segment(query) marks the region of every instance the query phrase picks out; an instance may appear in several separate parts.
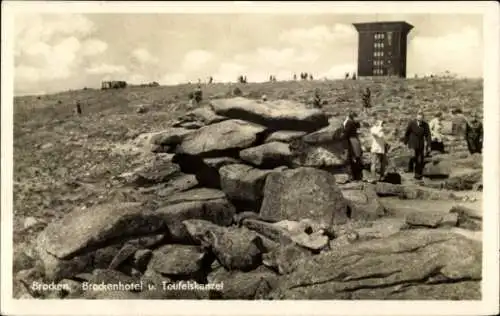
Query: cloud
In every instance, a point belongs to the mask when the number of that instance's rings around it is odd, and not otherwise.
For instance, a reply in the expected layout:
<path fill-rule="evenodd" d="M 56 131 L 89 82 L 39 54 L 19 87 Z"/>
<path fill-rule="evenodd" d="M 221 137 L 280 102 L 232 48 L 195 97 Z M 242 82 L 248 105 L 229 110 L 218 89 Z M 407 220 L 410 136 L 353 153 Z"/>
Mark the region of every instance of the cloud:
<path fill-rule="evenodd" d="M 109 74 L 107 75 L 118 74 L 126 74 L 128 71 L 126 67 L 122 65 L 118 65 L 106 64 L 102 64 L 94 65 L 90 67 L 85 70 L 87 74 L 96 75 L 104 75 Z"/>
<path fill-rule="evenodd" d="M 132 57 L 140 63 L 143 64 L 152 64 L 156 63 L 160 60 L 159 59 L 151 54 L 147 49 L 141 48 L 137 48 L 139 49 L 135 49 L 132 53 Z"/>
<path fill-rule="evenodd" d="M 160 84 L 165 85 L 174 85 L 182 83 L 186 83 L 189 81 L 184 73 L 168 73 L 163 76 L 160 81 Z"/>
<path fill-rule="evenodd" d="M 279 37 L 279 41 L 298 46 L 309 47 L 317 47 L 331 44 L 337 42 L 350 41 L 356 39 L 357 33 L 352 25 L 342 24 L 336 24 L 332 26 L 319 25 L 309 28 L 297 28 L 284 31 Z"/>
<path fill-rule="evenodd" d="M 90 37 L 96 29 L 92 21 L 80 14 L 17 14 L 15 18 L 15 39 L 14 43 L 15 63 L 15 82 L 17 90 L 26 90 L 30 87 L 35 88 L 37 83 L 47 84 L 51 81 L 69 79 L 79 74 L 86 58 L 97 56 L 105 52 L 108 47 L 107 43 Z"/>
<path fill-rule="evenodd" d="M 232 82 L 236 81 L 237 77 L 245 73 L 248 69 L 248 67 L 242 64 L 235 62 L 225 62 L 221 64 L 220 65 L 218 69 L 215 73 L 214 75 L 214 79 L 219 82 Z"/>
<path fill-rule="evenodd" d="M 482 77 L 482 72 L 483 50 L 482 37 L 478 30 L 470 27 L 466 27 L 455 32 L 446 35 L 433 37 L 417 36 L 409 40 L 408 53 L 408 72 L 419 74 L 432 74 L 443 73 L 447 70 L 461 76 L 471 76 Z"/>
<path fill-rule="evenodd" d="M 351 74 L 355 71 L 357 67 L 357 63 L 344 63 L 346 64 L 341 64 L 332 66 L 332 67 L 325 72 L 321 73 L 319 76 L 319 78 L 338 79 L 342 79 L 345 77 L 345 73 L 349 73 Z"/>
<path fill-rule="evenodd" d="M 103 53 L 108 49 L 108 45 L 107 43 L 100 40 L 92 39 L 84 42 L 83 45 L 82 54 L 86 56 L 91 56 L 98 55 Z"/>
<path fill-rule="evenodd" d="M 204 68 L 213 60 L 214 56 L 211 52 L 204 50 L 192 50 L 185 54 L 182 65 L 182 69 L 186 71 L 195 71 L 199 69 Z"/>

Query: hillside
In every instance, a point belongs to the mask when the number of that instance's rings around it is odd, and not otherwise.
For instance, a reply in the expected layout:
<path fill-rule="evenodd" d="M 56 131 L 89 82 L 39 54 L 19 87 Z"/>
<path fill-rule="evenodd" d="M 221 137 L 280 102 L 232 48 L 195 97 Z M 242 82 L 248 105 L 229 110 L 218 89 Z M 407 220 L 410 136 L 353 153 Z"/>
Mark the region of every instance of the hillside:
<path fill-rule="evenodd" d="M 77 209 L 89 209 L 101 203 L 145 202 L 159 199 L 154 189 L 139 189 L 122 185 L 123 175 L 162 159 L 162 155 L 154 155 L 136 138 L 140 135 L 165 130 L 190 110 L 187 97 L 194 85 L 146 87 L 131 87 L 121 90 L 82 90 L 65 92 L 51 95 L 18 97 L 14 99 L 14 240 L 16 251 L 20 251 L 50 223 Z M 245 98 L 258 99 L 265 94 L 269 100 L 290 100 L 306 103 L 311 99 L 315 90 L 319 90 L 322 99 L 327 101 L 322 110 L 329 116 L 343 118 L 350 109 L 358 112 L 363 123 L 362 135 L 366 136 L 367 129 L 374 116 L 384 118 L 393 132 L 393 140 L 396 144 L 407 121 L 415 115 L 417 109 L 422 109 L 429 120 L 437 111 L 443 112 L 445 120 L 454 120 L 451 110 L 461 109 L 465 115 L 476 113 L 482 117 L 483 91 L 483 80 L 459 79 L 446 80 L 423 78 L 406 80 L 396 79 L 279 82 L 271 83 L 225 84 L 203 85 L 204 105 L 208 104 L 210 99 L 230 98 L 232 89 L 239 86 Z M 481 170 L 481 161 L 468 155 L 463 137 L 449 134 L 446 139 L 447 148 L 455 162 L 466 170 Z M 361 113 L 361 90 L 368 86 L 372 89 L 372 107 L 369 116 Z M 473 192 L 467 187 L 456 193 L 456 201 L 467 195 L 480 199 L 480 192 Z M 82 105 L 83 115 L 79 116 L 74 113 L 75 103 L 78 99 Z M 430 182 L 423 185 L 431 189 L 443 184 Z M 137 110 L 139 105 L 144 105 L 145 112 L 141 113 Z M 448 208 L 455 202 L 447 203 L 443 208 Z"/>

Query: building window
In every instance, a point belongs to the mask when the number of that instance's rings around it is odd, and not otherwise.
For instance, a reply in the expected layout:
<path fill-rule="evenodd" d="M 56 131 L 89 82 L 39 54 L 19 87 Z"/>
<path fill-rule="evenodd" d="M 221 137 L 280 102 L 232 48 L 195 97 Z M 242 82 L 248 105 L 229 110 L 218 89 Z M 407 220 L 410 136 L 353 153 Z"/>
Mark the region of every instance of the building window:
<path fill-rule="evenodd" d="M 390 47 L 392 44 L 392 32 L 387 32 L 387 42 Z"/>

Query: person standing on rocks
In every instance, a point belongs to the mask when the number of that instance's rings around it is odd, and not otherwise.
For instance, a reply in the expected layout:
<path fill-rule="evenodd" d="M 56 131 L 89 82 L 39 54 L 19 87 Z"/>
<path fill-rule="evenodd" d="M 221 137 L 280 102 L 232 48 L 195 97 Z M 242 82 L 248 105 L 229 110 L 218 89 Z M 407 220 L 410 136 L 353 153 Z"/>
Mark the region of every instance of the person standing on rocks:
<path fill-rule="evenodd" d="M 313 106 L 316 108 L 320 109 L 322 106 L 322 101 L 320 96 L 319 91 L 320 90 L 316 89 L 314 94 L 313 101 Z"/>
<path fill-rule="evenodd" d="M 384 177 L 387 164 L 387 156 L 389 148 L 389 145 L 386 139 L 384 128 L 384 120 L 377 120 L 376 124 L 370 129 L 370 133 L 372 137 L 371 153 L 372 153 L 371 171 L 373 179 L 377 178 L 376 177 L 377 164 L 379 167 L 379 175 L 378 180 L 382 181 Z"/>
<path fill-rule="evenodd" d="M 442 123 L 441 119 L 442 117 L 442 113 L 438 112 L 433 119 L 429 122 L 429 126 L 431 135 L 431 150 L 435 150 L 444 153 L 444 150 L 443 137 L 441 133 L 442 127 Z"/>
<path fill-rule="evenodd" d="M 483 139 L 483 125 L 481 121 L 477 117 L 474 113 L 471 120 L 466 122 L 465 135 L 468 149 L 471 155 L 475 153 L 482 153 Z"/>
<path fill-rule="evenodd" d="M 363 111 L 366 113 L 371 106 L 371 90 L 367 87 L 364 92 L 362 96 L 363 106 Z"/>
<path fill-rule="evenodd" d="M 415 120 L 411 120 L 408 125 L 403 139 L 405 145 L 406 145 L 412 150 L 414 154 L 412 158 L 410 159 L 407 172 L 414 172 L 414 178 L 421 181 L 423 171 L 424 163 L 425 151 L 430 152 L 431 138 L 430 130 L 428 123 L 424 121 L 423 113 L 419 111 Z"/>
<path fill-rule="evenodd" d="M 194 97 L 194 101 L 197 107 L 200 104 L 203 98 L 203 93 L 200 85 L 198 85 L 193 94 Z"/>
<path fill-rule="evenodd" d="M 360 127 L 360 123 L 355 120 L 356 115 L 354 112 L 350 112 L 347 117 L 343 124 L 343 138 L 346 150 L 347 150 L 347 159 L 349 164 L 350 170 L 350 181 L 358 181 L 362 180 L 362 165 L 361 161 L 362 153 L 362 149 L 360 141 L 358 137 L 358 130 Z"/>

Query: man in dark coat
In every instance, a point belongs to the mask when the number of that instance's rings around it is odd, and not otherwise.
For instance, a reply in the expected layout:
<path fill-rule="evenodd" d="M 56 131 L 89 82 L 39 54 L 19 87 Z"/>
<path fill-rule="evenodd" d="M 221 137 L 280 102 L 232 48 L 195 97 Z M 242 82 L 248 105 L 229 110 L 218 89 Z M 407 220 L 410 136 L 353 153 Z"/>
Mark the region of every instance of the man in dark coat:
<path fill-rule="evenodd" d="M 470 154 L 478 153 L 482 153 L 483 139 L 483 126 L 482 122 L 478 119 L 476 115 L 473 115 L 471 120 L 466 123 L 465 134 L 466 141 Z"/>
<path fill-rule="evenodd" d="M 430 152 L 431 140 L 431 136 L 430 129 L 428 123 L 424 121 L 422 112 L 419 112 L 415 120 L 411 120 L 408 125 L 403 140 L 405 145 L 407 145 L 410 149 L 414 151 L 414 156 L 410 159 L 408 168 L 408 172 L 414 172 L 415 179 L 420 180 L 422 177 L 422 175 L 424 164 L 425 151 Z"/>
<path fill-rule="evenodd" d="M 356 113 L 350 112 L 347 117 L 343 124 L 343 132 L 342 136 L 344 143 L 345 148 L 347 151 L 347 158 L 350 168 L 350 177 L 352 181 L 357 181 L 362 180 L 362 151 L 361 144 L 358 137 L 358 130 L 360 127 L 360 122 L 355 121 Z"/>

